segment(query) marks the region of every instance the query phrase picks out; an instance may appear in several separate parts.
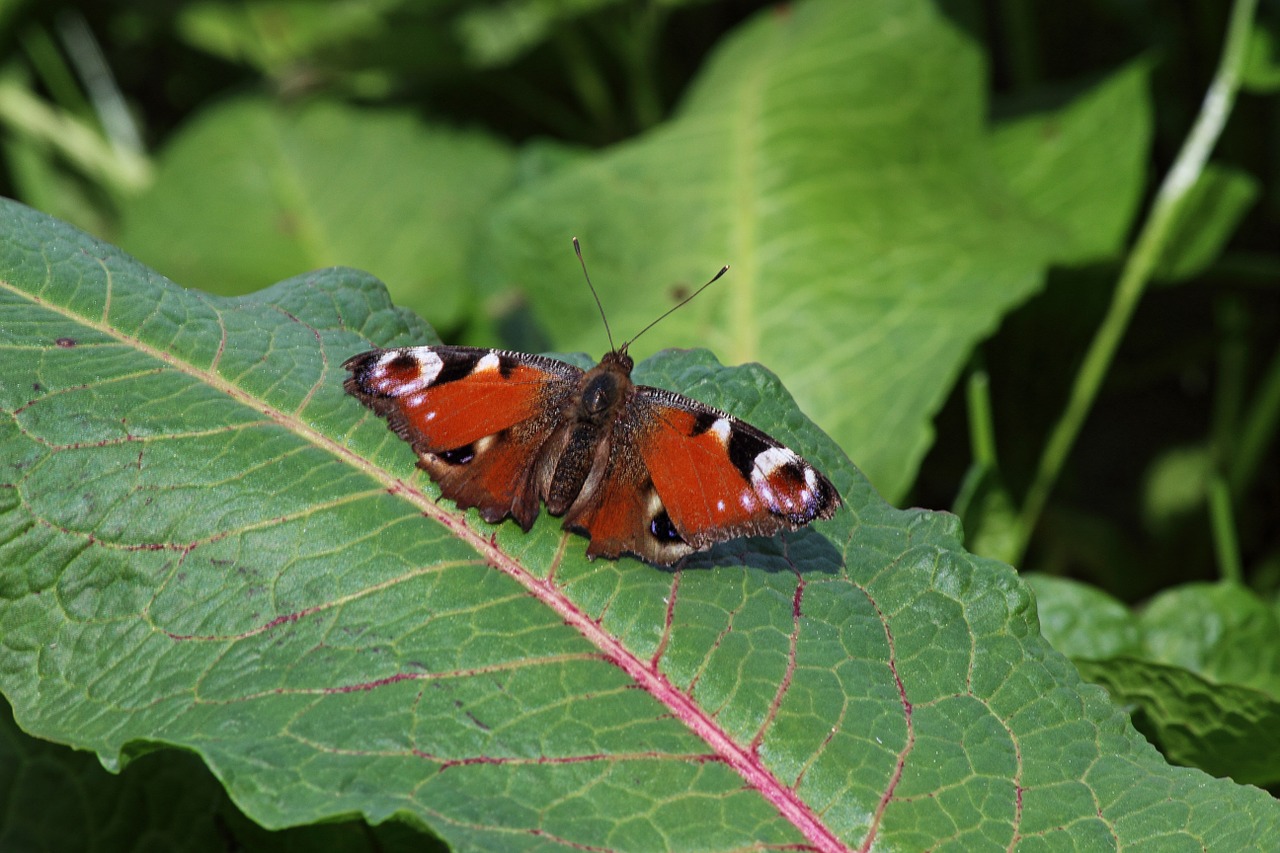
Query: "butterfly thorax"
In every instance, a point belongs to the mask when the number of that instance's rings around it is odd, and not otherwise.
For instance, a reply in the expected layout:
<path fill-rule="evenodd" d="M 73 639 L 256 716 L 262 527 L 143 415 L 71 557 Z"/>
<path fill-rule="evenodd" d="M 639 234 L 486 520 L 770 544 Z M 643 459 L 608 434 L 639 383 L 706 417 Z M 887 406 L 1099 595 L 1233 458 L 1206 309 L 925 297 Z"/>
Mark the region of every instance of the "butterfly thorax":
<path fill-rule="evenodd" d="M 562 449 L 555 457 L 555 464 L 545 483 L 545 500 L 549 511 L 554 515 L 563 515 L 583 493 L 589 477 L 595 469 L 598 480 L 607 468 L 610 443 L 608 439 L 621 409 L 634 388 L 629 375 L 633 365 L 632 359 L 623 351 L 610 351 L 596 367 L 584 373 L 568 406 L 573 415 L 562 428 L 564 435 L 552 440 L 552 446 L 560 445 Z"/>
<path fill-rule="evenodd" d="M 609 420 L 632 386 L 629 374 L 633 366 L 632 359 L 623 352 L 609 352 L 596 367 L 584 374 L 580 383 L 575 407 L 577 419 L 602 425 Z"/>

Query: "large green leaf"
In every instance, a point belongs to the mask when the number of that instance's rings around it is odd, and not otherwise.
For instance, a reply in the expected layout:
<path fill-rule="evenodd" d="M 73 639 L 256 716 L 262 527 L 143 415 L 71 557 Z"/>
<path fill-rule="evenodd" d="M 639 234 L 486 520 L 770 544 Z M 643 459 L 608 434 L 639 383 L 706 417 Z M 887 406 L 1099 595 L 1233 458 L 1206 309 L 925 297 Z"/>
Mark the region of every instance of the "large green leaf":
<path fill-rule="evenodd" d="M 157 268 L 187 284 L 226 294 L 248 292 L 299 272 L 337 263 L 356 264 L 385 279 L 402 303 L 429 310 L 436 324 L 457 323 L 468 299 L 462 281 L 483 213 L 512 178 L 513 158 L 505 147 L 487 136 L 424 123 L 406 111 L 360 110 L 321 100 L 292 106 L 246 96 L 203 111 L 161 151 L 154 186 L 125 207 L 120 244 Z"/>
<path fill-rule="evenodd" d="M 1280 836 L 1280 809 L 1265 793 L 1165 765 L 1115 708 L 1037 635 L 1031 595 L 1008 567 L 964 553 L 952 517 L 888 507 L 839 451 L 800 416 L 774 378 L 759 369 L 724 370 L 707 355 L 670 354 L 646 363 L 645 377 L 733 409 L 793 444 L 829 472 L 848 504 L 834 519 L 782 538 L 732 541 L 671 571 L 628 560 L 586 562 L 583 541 L 544 516 L 528 534 L 457 512 L 413 466 L 409 450 L 341 390 L 341 360 L 366 346 L 429 339 L 424 324 L 392 306 L 380 284 L 352 270 L 319 271 L 245 298 L 216 298 L 175 286 L 113 248 L 11 202 L 0 206 L 0 614 L 0 685 L 27 733 L 95 751 L 112 768 L 162 744 L 196 751 L 248 815 L 273 828 L 349 815 L 423 822 L 459 849 L 741 849 L 755 845 L 822 849 L 1092 849 L 1103 846 L 1239 850 Z"/>
<path fill-rule="evenodd" d="M 1014 192 L 1019 194 L 1035 214 L 1062 226 L 1065 242 L 1058 248 L 1062 258 L 1078 262 L 1110 258 L 1122 249 L 1145 185 L 1148 151 L 1153 122 L 1148 90 L 1151 67 L 1149 61 L 1137 61 L 1054 107 L 1019 102 L 1002 104 L 1003 109 L 1015 115 L 997 125 L 991 136 L 992 154 Z"/>
<path fill-rule="evenodd" d="M 762 13 L 725 40 L 707 63 L 674 119 L 632 143 L 619 145 L 524 187 L 501 202 L 479 274 L 495 292 L 517 287 L 529 293 L 534 313 L 558 347 L 600 352 L 604 335 L 567 244 L 571 235 L 580 236 L 615 333 L 633 334 L 726 261 L 733 267 L 724 281 L 653 330 L 643 347 L 706 345 L 729 362 L 760 360 L 778 371 L 800 403 L 859 463 L 879 490 L 893 501 L 904 494 L 932 437 L 932 420 L 974 344 L 992 331 L 1004 313 L 1036 291 L 1049 262 L 1093 258 L 1118 244 L 1142 187 L 1148 118 L 1142 71 L 1124 70 L 1093 94 L 995 136 L 986 128 L 985 77 L 980 47 L 932 2 L 809 0 Z M 1105 162 L 1106 181 L 1081 181 L 1075 172 Z"/>

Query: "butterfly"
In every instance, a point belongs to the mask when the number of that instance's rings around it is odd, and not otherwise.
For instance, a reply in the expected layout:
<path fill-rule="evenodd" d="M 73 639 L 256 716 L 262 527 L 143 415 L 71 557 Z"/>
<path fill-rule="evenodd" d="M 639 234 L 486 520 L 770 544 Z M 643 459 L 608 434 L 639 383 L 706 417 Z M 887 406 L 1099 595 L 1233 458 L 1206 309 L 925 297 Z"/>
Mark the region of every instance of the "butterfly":
<path fill-rule="evenodd" d="M 674 392 L 632 383 L 633 360 L 626 351 L 639 335 L 613 348 L 589 371 L 549 357 L 496 349 L 439 345 L 370 350 L 346 360 L 345 390 L 388 422 L 388 427 L 413 447 L 419 464 L 460 509 L 476 508 L 483 519 L 494 524 L 510 517 L 528 532 L 544 503 L 549 514 L 563 518 L 563 528 L 589 537 L 587 557 L 616 558 L 626 552 L 663 566 L 723 541 L 745 536 L 768 536 L 832 516 L 842 502 L 833 484 L 806 460 L 757 428 L 711 406 Z M 718 279 L 726 267 L 694 295 Z"/>

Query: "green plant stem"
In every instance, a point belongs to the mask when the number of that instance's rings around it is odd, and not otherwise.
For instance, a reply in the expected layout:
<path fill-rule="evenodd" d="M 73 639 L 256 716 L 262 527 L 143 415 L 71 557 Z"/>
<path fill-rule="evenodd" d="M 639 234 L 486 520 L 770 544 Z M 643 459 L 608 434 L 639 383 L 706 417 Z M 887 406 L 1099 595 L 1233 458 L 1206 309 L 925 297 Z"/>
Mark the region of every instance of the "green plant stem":
<path fill-rule="evenodd" d="M 141 154 L 144 148 L 140 132 L 130 112 L 100 45 L 83 15 L 73 11 L 65 11 L 59 15 L 58 27 L 69 58 L 77 70 L 103 130 L 114 148 Z"/>
<path fill-rule="evenodd" d="M 1171 236 L 1171 227 L 1191 188 L 1201 174 L 1208 157 L 1225 124 L 1239 86 L 1257 0 L 1236 0 L 1231 10 L 1222 58 L 1204 99 L 1198 117 L 1156 195 L 1149 214 L 1127 258 L 1109 308 L 1090 345 L 1072 387 L 1065 410 L 1051 432 L 1026 495 L 1018 520 L 1016 556 L 1020 560 L 1085 420 L 1150 276 Z"/>
<path fill-rule="evenodd" d="M 1234 583 L 1243 583 L 1243 573 L 1232 509 L 1232 502 L 1228 486 L 1220 474 L 1215 473 L 1210 479 L 1208 496 L 1212 530 L 1221 578 Z"/>
<path fill-rule="evenodd" d="M 1237 497 L 1241 496 L 1256 474 L 1269 445 L 1276 437 L 1277 425 L 1280 421 L 1280 349 L 1277 349 L 1265 373 L 1253 403 L 1243 420 L 1230 460 L 1227 480 L 1231 494 Z"/>
<path fill-rule="evenodd" d="M 151 166 L 147 158 L 136 152 L 114 146 L 100 134 L 94 126 L 41 100 L 27 89 L 11 80 L 0 80 L 0 124 L 58 152 L 84 173 L 118 194 L 125 195 L 136 193 L 146 186 L 151 178 Z"/>
<path fill-rule="evenodd" d="M 975 462 L 987 470 L 995 470 L 998 466 L 993 420 L 990 397 L 990 376 L 981 360 L 976 357 L 969 375 L 966 390 L 966 396 L 971 446 L 971 452 Z"/>

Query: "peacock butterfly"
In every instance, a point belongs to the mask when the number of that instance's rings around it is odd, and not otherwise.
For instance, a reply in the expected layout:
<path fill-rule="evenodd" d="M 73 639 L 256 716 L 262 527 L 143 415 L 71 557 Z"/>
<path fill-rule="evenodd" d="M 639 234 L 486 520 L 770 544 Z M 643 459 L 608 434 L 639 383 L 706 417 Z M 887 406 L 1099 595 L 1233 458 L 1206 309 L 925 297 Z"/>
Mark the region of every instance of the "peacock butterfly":
<path fill-rule="evenodd" d="M 421 466 L 459 508 L 477 508 L 482 519 L 495 524 L 510 516 L 527 532 L 544 502 L 550 515 L 564 517 L 563 528 L 589 536 L 588 557 L 616 558 L 625 551 L 662 566 L 732 537 L 772 535 L 832 516 L 842 501 L 833 484 L 804 459 L 760 430 L 724 412 L 672 391 L 633 384 L 629 341 L 612 349 L 589 371 L 548 357 L 494 349 L 442 345 L 370 350 L 346 360 L 345 390 L 386 420 L 390 429 L 413 446 Z M 727 266 L 680 305 L 723 275 Z"/>

